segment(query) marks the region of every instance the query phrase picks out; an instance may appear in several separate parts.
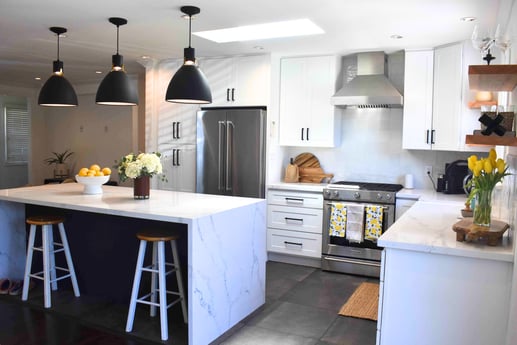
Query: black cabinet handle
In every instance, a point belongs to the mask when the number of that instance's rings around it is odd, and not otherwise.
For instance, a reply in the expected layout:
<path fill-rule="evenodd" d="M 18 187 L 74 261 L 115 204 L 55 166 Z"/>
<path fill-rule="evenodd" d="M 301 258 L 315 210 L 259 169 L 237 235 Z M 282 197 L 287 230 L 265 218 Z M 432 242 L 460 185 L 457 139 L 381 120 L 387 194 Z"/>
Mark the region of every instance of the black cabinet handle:
<path fill-rule="evenodd" d="M 175 158 L 176 156 L 175 152 L 176 154 L 176 149 L 173 149 L 172 152 L 172 166 L 176 166 Z"/>
<path fill-rule="evenodd" d="M 227 88 L 227 100 L 229 103 L 230 99 L 230 90 L 231 89 Z"/>
<path fill-rule="evenodd" d="M 180 149 L 177 149 L 176 152 L 176 165 L 178 166 L 182 165 L 180 163 Z"/>
<path fill-rule="evenodd" d="M 284 241 L 284 244 L 288 245 L 292 245 L 301 246 L 299 247 L 303 246 L 303 243 L 292 242 L 288 241 Z"/>
<path fill-rule="evenodd" d="M 300 218 L 284 217 L 284 218 L 286 222 L 286 223 L 290 221 L 299 222 L 299 223 L 303 223 L 303 219 L 301 218 Z"/>
<path fill-rule="evenodd" d="M 231 100 L 234 101 L 235 101 L 234 94 L 235 96 L 235 88 L 230 89 L 232 90 L 231 93 Z"/>
<path fill-rule="evenodd" d="M 428 129 L 426 132 L 426 144 L 429 144 L 429 136 L 430 132 Z"/>
<path fill-rule="evenodd" d="M 431 130 L 431 144 L 435 144 L 435 130 Z"/>
<path fill-rule="evenodd" d="M 307 128 L 306 133 L 306 138 L 308 142 L 309 140 L 309 128 Z"/>

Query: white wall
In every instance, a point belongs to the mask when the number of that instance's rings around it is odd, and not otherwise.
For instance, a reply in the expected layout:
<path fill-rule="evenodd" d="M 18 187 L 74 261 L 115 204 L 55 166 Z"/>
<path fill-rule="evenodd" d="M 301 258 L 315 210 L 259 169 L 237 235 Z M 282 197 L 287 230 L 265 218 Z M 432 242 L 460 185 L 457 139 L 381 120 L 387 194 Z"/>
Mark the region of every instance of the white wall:
<path fill-rule="evenodd" d="M 78 95 L 79 106 L 71 108 L 54 108 L 48 107 L 43 110 L 45 118 L 45 129 L 48 134 L 45 156 L 39 160 L 35 159 L 34 165 L 43 164 L 42 160 L 50 155 L 52 151 L 61 152 L 68 149 L 74 152 L 69 164 L 70 174 L 74 175 L 82 167 L 88 167 L 92 164 L 98 164 L 102 167 L 106 166 L 112 167 L 118 159 L 129 152 L 136 151 L 134 136 L 134 129 L 136 125 L 134 115 L 137 107 L 123 106 L 104 106 L 95 104 L 95 87 L 75 88 Z M 53 166 L 45 166 L 45 176 L 39 176 L 40 181 L 35 182 L 43 183 L 42 178 L 53 176 Z M 118 175 L 112 174 L 112 180 L 118 180 Z"/>

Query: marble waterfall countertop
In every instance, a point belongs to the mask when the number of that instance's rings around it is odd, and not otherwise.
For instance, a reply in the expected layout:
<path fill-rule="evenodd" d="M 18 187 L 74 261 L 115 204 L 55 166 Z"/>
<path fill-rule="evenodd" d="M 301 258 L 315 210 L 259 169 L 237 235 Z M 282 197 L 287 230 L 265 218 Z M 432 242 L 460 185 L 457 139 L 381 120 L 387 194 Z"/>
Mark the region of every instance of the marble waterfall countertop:
<path fill-rule="evenodd" d="M 151 190 L 150 200 L 133 200 L 133 188 L 102 185 L 103 194 L 89 195 L 83 193 L 83 185 L 76 183 L 67 183 L 65 184 L 50 184 L 38 186 L 0 190 L 0 200 L 11 201 L 51 207 L 59 207 L 74 210 L 148 219 L 155 220 L 182 223 L 186 223 L 190 220 L 203 217 L 264 201 L 262 199 L 233 197 L 214 195 L 178 192 L 159 190 Z"/>
<path fill-rule="evenodd" d="M 432 253 L 513 262 L 514 258 L 512 243 L 507 232 L 503 237 L 502 243 L 492 247 L 482 243 L 456 242 L 456 234 L 452 229 L 452 225 L 461 219 L 461 210 L 464 206 L 464 195 L 457 202 L 451 195 L 445 200 L 439 198 L 432 200 L 420 199 L 391 226 L 378 240 L 379 245 L 388 248 L 400 249 Z"/>
<path fill-rule="evenodd" d="M 133 188 L 113 186 L 102 186 L 103 194 L 95 195 L 84 195 L 82 184 L 68 183 L 0 190 L 0 214 L 2 218 L 0 225 L 0 277 L 23 278 L 26 240 L 25 205 L 30 204 L 92 213 L 92 223 L 101 214 L 186 224 L 188 281 L 187 285 L 188 303 L 188 345 L 207 345 L 265 303 L 265 264 L 267 259 L 266 246 L 266 201 L 261 199 L 151 190 L 149 200 L 133 200 Z M 100 227 L 99 237 L 111 228 Z M 80 272 L 81 266 L 75 269 Z"/>

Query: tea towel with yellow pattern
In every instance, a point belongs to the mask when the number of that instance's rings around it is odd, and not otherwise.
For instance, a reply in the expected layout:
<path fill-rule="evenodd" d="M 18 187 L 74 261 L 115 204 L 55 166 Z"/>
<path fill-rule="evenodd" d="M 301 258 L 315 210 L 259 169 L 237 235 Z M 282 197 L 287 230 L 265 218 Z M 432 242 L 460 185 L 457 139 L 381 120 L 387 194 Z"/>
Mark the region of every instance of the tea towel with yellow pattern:
<path fill-rule="evenodd" d="M 330 223 L 328 231 L 329 231 L 329 236 L 341 237 L 345 237 L 347 216 L 347 209 L 344 203 L 332 203 L 331 206 Z"/>
<path fill-rule="evenodd" d="M 380 237 L 382 233 L 383 215 L 383 207 L 376 205 L 367 205 L 365 208 L 366 215 L 365 236 L 366 239 L 376 241 Z"/>

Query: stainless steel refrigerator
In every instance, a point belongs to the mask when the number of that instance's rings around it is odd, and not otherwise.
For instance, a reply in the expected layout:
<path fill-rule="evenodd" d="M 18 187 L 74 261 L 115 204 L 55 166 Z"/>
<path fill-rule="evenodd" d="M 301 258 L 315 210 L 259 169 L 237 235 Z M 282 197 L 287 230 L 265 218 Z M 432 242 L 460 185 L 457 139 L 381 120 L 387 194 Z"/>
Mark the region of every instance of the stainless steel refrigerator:
<path fill-rule="evenodd" d="M 202 108 L 197 114 L 197 145 L 196 164 L 197 168 L 196 185 L 196 192 L 200 193 L 265 198 L 266 135 L 266 107 L 242 107 L 240 108 Z"/>

